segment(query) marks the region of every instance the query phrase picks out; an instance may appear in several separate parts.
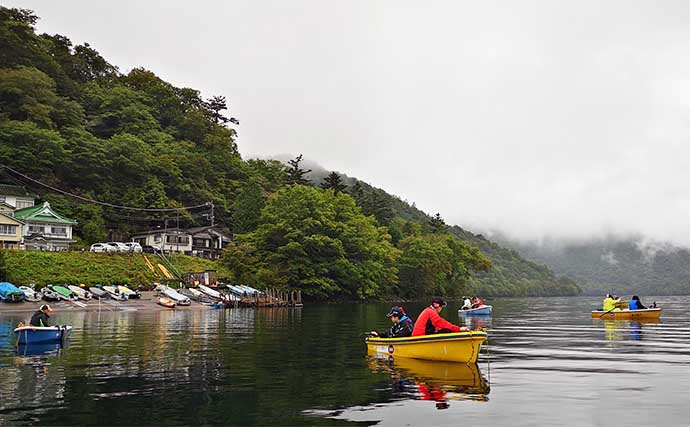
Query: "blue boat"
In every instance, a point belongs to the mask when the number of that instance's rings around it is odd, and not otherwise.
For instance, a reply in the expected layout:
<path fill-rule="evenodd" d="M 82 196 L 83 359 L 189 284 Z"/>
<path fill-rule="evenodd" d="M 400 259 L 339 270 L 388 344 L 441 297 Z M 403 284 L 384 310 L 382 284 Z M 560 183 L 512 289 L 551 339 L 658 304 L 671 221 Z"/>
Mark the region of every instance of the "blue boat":
<path fill-rule="evenodd" d="M 492 311 L 492 306 L 490 305 L 483 305 L 481 306 L 476 308 L 463 310 L 463 309 L 458 310 L 458 314 L 462 316 L 485 315 L 490 315 Z"/>
<path fill-rule="evenodd" d="M 8 282 L 0 282 L 0 301 L 7 302 L 19 302 L 23 301 L 25 297 L 23 291 L 18 288 L 14 285 Z"/>
<path fill-rule="evenodd" d="M 54 343 L 59 343 L 69 338 L 73 326 L 66 325 L 66 326 L 39 327 L 27 325 L 21 325 L 14 330 L 19 345 Z"/>

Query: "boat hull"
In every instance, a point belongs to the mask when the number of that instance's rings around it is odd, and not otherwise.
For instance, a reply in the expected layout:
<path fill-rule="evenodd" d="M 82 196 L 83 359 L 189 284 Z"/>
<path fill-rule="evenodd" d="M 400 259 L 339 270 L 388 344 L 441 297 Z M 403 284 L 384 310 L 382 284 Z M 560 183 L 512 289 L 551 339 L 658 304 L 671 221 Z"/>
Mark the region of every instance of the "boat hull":
<path fill-rule="evenodd" d="M 492 311 L 492 306 L 490 305 L 484 305 L 482 306 L 477 308 L 471 309 L 461 310 L 463 309 L 458 310 L 458 314 L 463 316 L 482 315 L 490 315 Z"/>
<path fill-rule="evenodd" d="M 386 354 L 397 358 L 401 357 L 407 358 L 467 363 L 475 363 L 482 345 L 488 337 L 487 333 L 482 331 L 470 331 L 453 333 L 400 338 L 390 338 L 370 337 L 366 339 L 367 348 L 370 355 L 381 355 Z"/>
<path fill-rule="evenodd" d="M 19 345 L 35 344 L 58 343 L 67 338 L 71 335 L 72 326 L 37 327 L 31 326 L 20 326 L 14 330 Z"/>
<path fill-rule="evenodd" d="M 159 297 L 157 303 L 162 306 L 169 308 L 175 308 L 176 304 L 173 300 L 167 298 Z"/>
<path fill-rule="evenodd" d="M 599 318 L 609 320 L 650 320 L 659 319 L 661 312 L 661 308 L 653 308 L 655 309 L 632 310 L 626 310 L 606 312 L 602 311 L 591 311 L 591 318 Z"/>

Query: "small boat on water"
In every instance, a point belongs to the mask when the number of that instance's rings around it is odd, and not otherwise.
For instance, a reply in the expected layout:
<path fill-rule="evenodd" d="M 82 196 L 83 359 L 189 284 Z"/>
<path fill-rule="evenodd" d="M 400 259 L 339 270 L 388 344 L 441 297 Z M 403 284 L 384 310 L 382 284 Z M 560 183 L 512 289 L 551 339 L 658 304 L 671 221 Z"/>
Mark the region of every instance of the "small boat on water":
<path fill-rule="evenodd" d="M 7 302 L 20 302 L 24 300 L 25 296 L 24 292 L 11 283 L 7 282 L 0 282 L 0 301 Z"/>
<path fill-rule="evenodd" d="M 40 292 L 35 290 L 31 287 L 27 286 L 20 286 L 19 288 L 24 294 L 25 300 L 31 302 L 37 302 L 41 300 L 43 296 Z"/>
<path fill-rule="evenodd" d="M 72 326 L 67 325 L 65 326 L 38 327 L 28 325 L 20 324 L 14 331 L 17 341 L 19 345 L 34 344 L 40 344 L 60 342 L 70 337 Z"/>
<path fill-rule="evenodd" d="M 89 290 L 94 298 L 101 299 L 101 298 L 105 299 L 110 298 L 110 295 L 105 290 L 100 287 L 90 287 Z"/>
<path fill-rule="evenodd" d="M 61 296 L 50 287 L 46 286 L 41 289 L 40 293 L 41 293 L 43 299 L 47 301 L 59 301 L 62 299 Z"/>
<path fill-rule="evenodd" d="M 661 312 L 661 308 L 647 308 L 649 309 L 633 310 L 625 309 L 618 311 L 610 311 L 596 310 L 591 312 L 591 318 L 599 318 L 609 320 L 648 320 L 659 319 Z"/>
<path fill-rule="evenodd" d="M 158 285 L 156 288 L 157 291 L 167 298 L 172 300 L 178 305 L 183 306 L 187 306 L 192 304 L 190 298 L 179 293 L 173 289 L 165 285 Z"/>
<path fill-rule="evenodd" d="M 57 285 L 50 286 L 50 288 L 58 295 L 60 299 L 70 301 L 75 301 L 79 298 L 78 297 L 73 291 L 65 287 Z"/>
<path fill-rule="evenodd" d="M 172 300 L 168 298 L 162 297 L 158 297 L 157 303 L 162 306 L 169 308 L 175 308 L 176 305 L 175 301 Z"/>
<path fill-rule="evenodd" d="M 126 286 L 122 285 L 119 285 L 118 288 L 119 292 L 127 295 L 128 299 L 140 299 L 141 297 L 140 293 L 131 289 Z"/>
<path fill-rule="evenodd" d="M 75 294 L 76 294 L 77 298 L 81 300 L 90 300 L 92 299 L 92 295 L 89 291 L 78 286 L 73 285 L 69 285 L 68 288 L 70 290 Z"/>
<path fill-rule="evenodd" d="M 476 363 L 481 346 L 487 339 L 488 334 L 483 331 L 466 331 L 453 333 L 397 338 L 368 337 L 365 341 L 370 355 L 389 355 L 397 358 L 402 357 L 418 359 L 447 361 L 451 362 Z"/>
<path fill-rule="evenodd" d="M 120 301 L 124 301 L 128 300 L 128 295 L 124 293 L 121 293 L 117 287 L 113 286 L 103 286 L 102 288 L 112 299 Z"/>
<path fill-rule="evenodd" d="M 470 309 L 460 309 L 458 310 L 458 314 L 463 316 L 482 315 L 490 315 L 492 311 L 492 306 L 490 305 L 482 305 L 478 307 Z"/>

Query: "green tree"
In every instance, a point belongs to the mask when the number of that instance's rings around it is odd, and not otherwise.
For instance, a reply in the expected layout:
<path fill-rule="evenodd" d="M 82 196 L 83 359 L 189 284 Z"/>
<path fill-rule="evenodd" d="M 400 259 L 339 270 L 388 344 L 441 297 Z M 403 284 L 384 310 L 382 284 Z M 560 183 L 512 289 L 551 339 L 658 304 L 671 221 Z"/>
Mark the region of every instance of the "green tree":
<path fill-rule="evenodd" d="M 7 263 L 6 259 L 5 250 L 0 248 L 0 281 L 7 281 Z"/>
<path fill-rule="evenodd" d="M 16 120 L 29 120 L 44 128 L 53 128 L 54 124 L 51 118 L 51 114 L 58 99 L 55 89 L 55 82 L 47 74 L 33 67 L 23 67 L 16 69 L 0 69 L 0 118 Z"/>
<path fill-rule="evenodd" d="M 261 211 L 265 204 L 265 200 L 261 186 L 255 182 L 249 182 L 238 195 L 233 205 L 232 224 L 234 233 L 245 233 L 254 231 L 258 227 Z"/>
<path fill-rule="evenodd" d="M 445 222 L 441 216 L 440 213 L 436 213 L 433 217 L 430 218 L 429 223 L 430 226 L 433 233 L 442 233 L 446 232 L 447 227 Z"/>
<path fill-rule="evenodd" d="M 340 175 L 334 171 L 329 174 L 329 175 L 325 177 L 321 187 L 325 189 L 332 189 L 336 193 L 343 191 L 348 187 L 343 184 Z"/>
<path fill-rule="evenodd" d="M 305 170 L 300 167 L 300 163 L 302 162 L 303 158 L 302 153 L 294 159 L 288 161 L 289 167 L 286 169 L 287 173 L 287 183 L 293 185 L 309 185 L 310 181 L 304 176 L 312 171 L 311 169 Z"/>
<path fill-rule="evenodd" d="M 238 249 L 242 243 L 256 249 L 253 255 L 256 262 L 252 269 L 266 286 L 283 286 L 288 289 L 301 289 L 305 295 L 315 298 L 342 297 L 363 299 L 377 297 L 389 292 L 396 279 L 395 261 L 399 253 L 390 242 L 390 237 L 384 228 L 377 227 L 373 220 L 363 215 L 351 197 L 343 193 L 337 194 L 306 186 L 290 186 L 282 189 L 272 196 L 262 212 L 259 226 L 255 232 L 238 236 Z"/>

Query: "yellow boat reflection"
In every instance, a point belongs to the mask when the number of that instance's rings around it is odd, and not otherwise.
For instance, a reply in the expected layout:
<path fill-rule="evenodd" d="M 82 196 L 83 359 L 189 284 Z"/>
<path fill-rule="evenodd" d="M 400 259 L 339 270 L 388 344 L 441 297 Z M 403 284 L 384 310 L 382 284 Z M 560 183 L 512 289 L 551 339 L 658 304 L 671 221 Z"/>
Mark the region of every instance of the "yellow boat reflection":
<path fill-rule="evenodd" d="M 451 362 L 423 360 L 419 359 L 386 357 L 376 356 L 368 359 L 370 369 L 375 373 L 388 372 L 395 378 L 403 378 L 414 383 L 420 399 L 440 401 L 445 400 L 464 400 L 468 399 L 486 401 L 490 390 L 489 383 L 480 371 L 476 363 L 470 364 Z"/>

